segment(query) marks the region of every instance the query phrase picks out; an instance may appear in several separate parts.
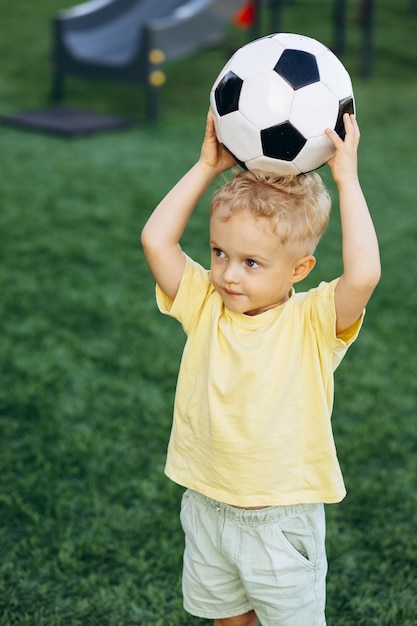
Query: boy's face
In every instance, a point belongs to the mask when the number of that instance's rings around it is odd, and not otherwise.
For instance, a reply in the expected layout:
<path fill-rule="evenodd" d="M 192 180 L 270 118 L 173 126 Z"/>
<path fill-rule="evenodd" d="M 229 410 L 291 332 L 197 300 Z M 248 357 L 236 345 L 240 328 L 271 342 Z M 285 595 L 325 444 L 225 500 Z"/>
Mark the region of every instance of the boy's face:
<path fill-rule="evenodd" d="M 210 221 L 211 271 L 211 282 L 222 298 L 225 305 L 230 311 L 252 315 L 256 315 L 274 307 L 287 300 L 294 280 L 294 262 L 282 246 L 269 221 L 265 218 L 255 219 L 249 211 L 245 210 L 235 214 L 226 221 L 222 221 L 214 214 Z"/>

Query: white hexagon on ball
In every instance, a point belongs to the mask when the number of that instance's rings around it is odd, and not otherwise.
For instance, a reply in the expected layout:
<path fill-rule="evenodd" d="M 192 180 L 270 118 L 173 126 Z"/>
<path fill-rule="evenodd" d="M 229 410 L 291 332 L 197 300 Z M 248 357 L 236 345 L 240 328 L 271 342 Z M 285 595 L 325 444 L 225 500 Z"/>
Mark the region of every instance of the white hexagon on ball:
<path fill-rule="evenodd" d="M 240 78 L 245 79 L 268 70 L 272 71 L 277 61 L 284 50 L 284 46 L 279 41 L 270 37 L 266 37 L 254 41 L 244 46 L 235 52 L 232 58 L 233 60 L 232 66 L 229 66 Z M 223 75 L 224 71 L 222 71 L 219 78 Z"/>
<path fill-rule="evenodd" d="M 326 50 L 321 52 L 321 54 L 316 57 L 319 69 L 321 82 L 327 86 L 336 96 L 339 100 L 343 99 L 350 94 L 353 96 L 351 80 L 349 75 L 345 68 L 338 58 L 332 53 L 328 54 Z"/>
<path fill-rule="evenodd" d="M 294 90 L 274 71 L 269 71 L 251 77 L 244 80 L 240 94 L 239 105 L 239 110 L 243 116 L 249 120 L 260 130 L 278 123 L 289 118 L 294 96 Z M 262 99 L 260 102 L 259 95 L 262 92 Z"/>
<path fill-rule="evenodd" d="M 325 136 L 316 137 L 308 139 L 305 145 L 293 161 L 294 166 L 296 167 L 299 173 L 315 170 L 325 164 L 334 154 L 334 148 L 332 142 Z"/>
<path fill-rule="evenodd" d="M 257 172 L 266 172 L 274 176 L 297 175 L 302 172 L 295 166 L 294 162 L 279 160 L 264 156 L 260 156 L 244 163 L 250 171 Z"/>
<path fill-rule="evenodd" d="M 272 36 L 272 39 L 279 42 L 285 49 L 293 49 L 308 52 L 316 56 L 321 53 L 324 46 L 318 41 L 312 38 L 294 33 L 280 33 Z"/>
<path fill-rule="evenodd" d="M 337 120 L 339 107 L 339 103 L 335 95 L 329 90 L 327 86 L 320 82 L 315 83 L 295 91 L 289 120 L 306 138 L 316 137 L 324 134 L 326 127 L 334 128 Z"/>
<path fill-rule="evenodd" d="M 238 161 L 245 162 L 251 159 L 262 155 L 262 145 L 259 130 L 238 111 L 236 111 L 219 119 L 220 136 L 222 137 L 222 143 L 227 146 L 233 143 L 233 155 Z"/>

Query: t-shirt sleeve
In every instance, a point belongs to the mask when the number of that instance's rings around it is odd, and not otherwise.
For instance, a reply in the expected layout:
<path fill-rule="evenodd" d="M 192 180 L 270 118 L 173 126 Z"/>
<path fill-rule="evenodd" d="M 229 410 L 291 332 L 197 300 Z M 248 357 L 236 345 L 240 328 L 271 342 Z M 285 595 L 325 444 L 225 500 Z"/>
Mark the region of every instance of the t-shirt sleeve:
<path fill-rule="evenodd" d="M 361 315 L 355 323 L 347 329 L 341 333 L 337 335 L 338 340 L 342 341 L 346 346 L 348 346 L 355 341 L 357 337 L 362 326 L 363 321 L 365 313 L 365 308 Z"/>
<path fill-rule="evenodd" d="M 181 281 L 177 294 L 174 300 L 170 299 L 162 290 L 158 284 L 156 286 L 156 299 L 159 310 L 164 314 L 168 315 L 179 321 L 187 334 L 192 326 L 210 292 L 214 291 L 213 290 L 208 271 L 200 265 L 187 256 L 184 272 Z"/>
<path fill-rule="evenodd" d="M 335 289 L 339 279 L 338 278 L 328 283 L 323 282 L 313 291 L 312 306 L 311 314 L 313 323 L 317 331 L 325 340 L 329 350 L 333 356 L 334 370 L 338 366 L 350 345 L 356 340 L 362 325 L 365 313 L 365 309 L 353 325 L 338 335 L 336 333 L 336 313 L 334 297 Z"/>

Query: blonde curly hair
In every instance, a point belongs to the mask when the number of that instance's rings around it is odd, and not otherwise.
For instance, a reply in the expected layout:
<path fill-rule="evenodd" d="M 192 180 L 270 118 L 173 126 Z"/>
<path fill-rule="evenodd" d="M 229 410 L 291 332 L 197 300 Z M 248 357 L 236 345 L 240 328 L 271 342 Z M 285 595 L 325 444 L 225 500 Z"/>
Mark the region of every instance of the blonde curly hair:
<path fill-rule="evenodd" d="M 247 210 L 257 219 L 271 219 L 272 226 L 282 245 L 302 255 L 313 253 L 328 224 L 331 206 L 330 196 L 320 176 L 316 172 L 296 176 L 290 175 L 276 178 L 259 172 L 239 171 L 234 177 L 223 185 L 213 196 L 209 214 L 223 221 L 229 220 L 235 213 Z"/>

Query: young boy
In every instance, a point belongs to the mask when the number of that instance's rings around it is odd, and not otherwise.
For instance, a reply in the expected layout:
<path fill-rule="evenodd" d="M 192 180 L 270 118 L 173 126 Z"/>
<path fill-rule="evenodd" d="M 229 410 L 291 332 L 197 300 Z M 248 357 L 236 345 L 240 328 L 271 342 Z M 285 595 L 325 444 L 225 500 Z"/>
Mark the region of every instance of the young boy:
<path fill-rule="evenodd" d="M 345 141 L 332 130 L 325 131 L 335 147 L 335 156 L 328 163 L 339 192 L 343 242 L 343 276 L 304 293 L 296 293 L 292 286 L 306 277 L 315 265 L 314 250 L 328 222 L 331 201 L 317 173 L 275 179 L 243 171 L 224 185 L 213 199 L 210 220 L 211 271 L 207 271 L 184 254 L 178 242 L 198 201 L 218 175 L 236 164 L 217 141 L 210 111 L 200 158 L 155 209 L 141 233 L 144 252 L 157 284 L 157 300 L 161 311 L 180 320 L 187 335 L 177 386 L 172 430 L 165 472 L 171 479 L 187 488 L 182 499 L 181 520 L 186 538 L 183 577 L 184 607 L 193 615 L 214 619 L 215 626 L 254 626 L 259 618 L 263 626 L 324 626 L 326 572 L 324 503 L 338 502 L 346 495 L 332 436 L 330 420 L 333 400 L 333 373 L 360 330 L 364 309 L 380 277 L 380 266 L 377 239 L 357 175 L 358 127 L 354 116 L 344 115 Z"/>

